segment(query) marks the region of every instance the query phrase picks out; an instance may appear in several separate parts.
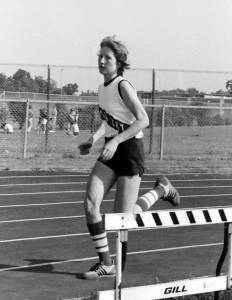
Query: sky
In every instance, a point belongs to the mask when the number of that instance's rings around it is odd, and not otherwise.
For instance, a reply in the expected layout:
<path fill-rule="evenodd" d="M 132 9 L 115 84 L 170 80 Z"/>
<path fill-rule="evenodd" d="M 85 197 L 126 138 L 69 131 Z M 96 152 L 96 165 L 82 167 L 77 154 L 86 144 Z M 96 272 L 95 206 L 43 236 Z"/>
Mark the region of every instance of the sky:
<path fill-rule="evenodd" d="M 0 72 L 7 70 L 2 63 L 90 66 L 97 66 L 97 53 L 99 49 L 99 44 L 103 37 L 110 35 L 115 35 L 126 44 L 129 51 L 129 60 L 132 68 L 178 69 L 220 71 L 231 71 L 231 74 L 223 75 L 210 75 L 177 73 L 157 72 L 157 85 L 161 88 L 169 88 L 178 85 L 181 89 L 193 84 L 206 89 L 214 89 L 225 88 L 224 80 L 232 78 L 232 0 L 97 0 L 0 0 L 0 46 Z M 94 88 L 100 78 L 96 70 L 78 71 L 62 68 L 58 68 L 52 73 L 59 84 L 78 78 L 84 90 L 89 85 L 90 89 Z M 131 75 L 140 87 L 149 88 L 151 84 L 151 72 L 136 71 Z"/>

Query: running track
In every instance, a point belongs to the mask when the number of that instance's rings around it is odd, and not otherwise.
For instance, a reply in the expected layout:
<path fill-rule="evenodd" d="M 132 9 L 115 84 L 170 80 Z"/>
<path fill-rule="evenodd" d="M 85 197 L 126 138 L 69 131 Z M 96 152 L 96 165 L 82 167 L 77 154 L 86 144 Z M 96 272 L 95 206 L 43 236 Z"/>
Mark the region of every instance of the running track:
<path fill-rule="evenodd" d="M 83 198 L 88 174 L 60 172 L 55 173 L 43 172 L 0 172 L 0 300 L 53 300 L 58 299 L 67 300 L 90 295 L 98 290 L 113 289 L 113 278 L 96 281 L 86 281 L 79 278 L 79 274 L 89 268 L 96 260 L 96 255 L 86 228 L 83 207 Z M 175 229 L 167 229 L 130 231 L 129 236 L 129 253 L 126 267 L 123 277 L 123 286 L 134 286 L 151 284 L 198 276 L 215 274 L 216 265 L 222 249 L 223 233 L 223 225 L 212 225 L 210 226 L 197 226 Z M 232 204 L 232 175 L 226 175 L 197 173 L 167 174 L 178 189 L 181 195 L 181 203 L 180 208 L 187 208 L 217 206 L 228 206 Z M 156 174 L 145 174 L 141 186 L 141 193 L 145 192 L 151 188 Z M 111 212 L 114 189 L 106 198 L 102 206 L 102 213 Z M 170 209 L 169 203 L 159 201 L 152 209 Z M 108 235 L 112 254 L 115 254 L 115 247 L 114 233 Z"/>

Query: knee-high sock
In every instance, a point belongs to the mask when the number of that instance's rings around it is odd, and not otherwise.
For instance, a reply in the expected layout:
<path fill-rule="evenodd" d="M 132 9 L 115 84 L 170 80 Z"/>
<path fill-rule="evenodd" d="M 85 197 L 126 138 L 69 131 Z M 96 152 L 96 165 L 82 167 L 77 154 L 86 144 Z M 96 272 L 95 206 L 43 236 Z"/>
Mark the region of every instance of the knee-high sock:
<path fill-rule="evenodd" d="M 157 201 L 164 196 L 164 191 L 162 187 L 155 187 L 155 188 L 151 190 L 143 195 L 139 197 L 136 203 L 136 206 L 135 211 L 146 211 L 150 209 L 155 203 Z"/>
<path fill-rule="evenodd" d="M 104 230 L 103 222 L 102 221 L 95 223 L 91 224 L 87 224 L 90 234 L 100 261 L 106 265 L 110 265 L 113 263 L 112 262 L 109 251 L 108 242 L 105 229 Z"/>

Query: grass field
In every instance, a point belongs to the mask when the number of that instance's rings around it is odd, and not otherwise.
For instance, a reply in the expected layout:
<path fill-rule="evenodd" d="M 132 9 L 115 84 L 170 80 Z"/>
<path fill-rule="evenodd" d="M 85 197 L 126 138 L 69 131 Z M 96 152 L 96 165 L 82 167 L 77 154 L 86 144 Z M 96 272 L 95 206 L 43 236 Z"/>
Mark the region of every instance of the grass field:
<path fill-rule="evenodd" d="M 163 148 L 163 159 L 170 160 L 170 159 L 181 160 L 186 159 L 191 160 L 200 160 L 198 159 L 210 160 L 214 159 L 221 160 L 231 159 L 232 155 L 232 126 L 206 126 L 202 127 L 196 126 L 188 127 L 165 127 L 164 131 Z M 45 154 L 56 157 L 71 158 L 77 158 L 78 154 L 77 147 L 80 143 L 86 140 L 92 134 L 87 130 L 81 130 L 78 136 L 67 135 L 64 130 L 59 130 L 54 133 L 49 133 L 46 141 L 46 135 L 34 130 L 28 135 L 26 156 L 31 158 L 41 156 Z M 7 157 L 13 157 L 22 158 L 24 143 L 24 130 L 16 130 L 14 134 L 10 135 L 1 133 L 0 146 L 2 156 Z M 161 133 L 160 128 L 155 127 L 153 132 L 152 147 L 152 156 L 158 158 L 160 154 L 160 137 Z M 145 150 L 147 154 L 150 152 L 151 139 L 150 138 L 150 130 L 146 129 L 144 139 Z M 98 155 L 102 146 L 102 142 L 99 142 L 92 151 L 92 155 Z"/>

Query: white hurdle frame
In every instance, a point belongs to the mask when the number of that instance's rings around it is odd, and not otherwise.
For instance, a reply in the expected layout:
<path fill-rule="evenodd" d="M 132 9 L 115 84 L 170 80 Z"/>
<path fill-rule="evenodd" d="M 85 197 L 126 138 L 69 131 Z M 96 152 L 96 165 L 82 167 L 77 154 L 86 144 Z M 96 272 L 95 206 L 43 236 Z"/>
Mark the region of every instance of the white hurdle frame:
<path fill-rule="evenodd" d="M 138 214 L 128 213 L 124 213 L 104 214 L 105 231 L 116 231 L 116 271 L 115 286 L 114 290 L 100 291 L 97 294 L 97 300 L 141 300 L 141 294 L 143 300 L 155 300 L 197 294 L 227 290 L 232 289 L 232 207 L 206 208 L 165 210 L 143 212 Z M 220 275 L 209 277 L 201 277 L 151 285 L 126 288 L 121 288 L 122 280 L 122 242 L 126 240 L 128 230 L 137 229 L 165 228 L 190 226 L 199 225 L 203 225 L 220 224 L 225 223 L 224 244 L 223 252 L 217 267 L 220 271 L 226 255 L 229 253 L 228 260 L 228 270 L 226 275 L 222 276 Z M 224 246 L 227 240 L 228 245 Z"/>

